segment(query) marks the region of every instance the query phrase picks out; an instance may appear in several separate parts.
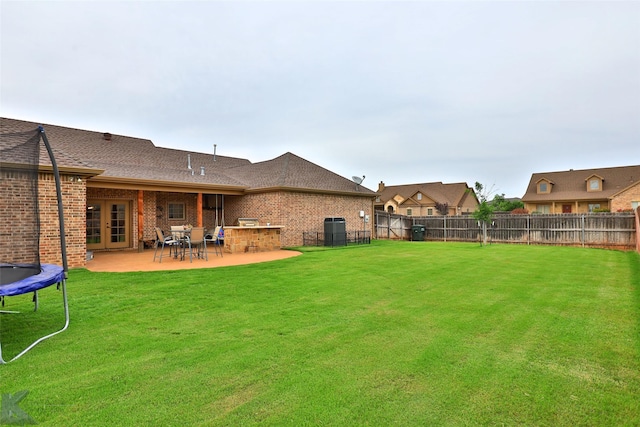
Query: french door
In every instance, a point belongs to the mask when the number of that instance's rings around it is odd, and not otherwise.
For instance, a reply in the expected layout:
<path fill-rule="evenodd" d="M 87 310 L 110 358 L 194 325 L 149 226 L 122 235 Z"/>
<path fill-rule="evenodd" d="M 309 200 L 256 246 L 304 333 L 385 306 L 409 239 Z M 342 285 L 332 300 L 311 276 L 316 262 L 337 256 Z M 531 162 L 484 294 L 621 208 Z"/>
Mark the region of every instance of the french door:
<path fill-rule="evenodd" d="M 131 226 L 130 201 L 104 200 L 88 200 L 86 211 L 86 237 L 87 249 L 91 250 L 102 249 L 110 249 L 127 248 L 131 247 Z"/>

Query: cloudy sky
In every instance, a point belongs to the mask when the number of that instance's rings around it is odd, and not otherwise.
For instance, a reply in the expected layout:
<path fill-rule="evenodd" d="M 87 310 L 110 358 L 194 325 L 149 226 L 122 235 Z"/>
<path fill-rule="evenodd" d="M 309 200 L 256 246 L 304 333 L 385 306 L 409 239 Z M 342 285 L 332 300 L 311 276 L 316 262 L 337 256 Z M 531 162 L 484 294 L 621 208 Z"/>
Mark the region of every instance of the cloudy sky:
<path fill-rule="evenodd" d="M 218 154 L 263 161 L 291 152 L 346 177 L 366 175 L 363 185 L 376 191 L 380 181 L 393 185 L 431 181 L 481 183 L 509 197 L 522 197 L 532 173 L 550 171 L 640 164 L 640 2 L 636 1 L 110 1 L 1 1 L 0 114 L 7 117 L 150 139 L 158 146 L 212 153 L 216 143 Z"/>

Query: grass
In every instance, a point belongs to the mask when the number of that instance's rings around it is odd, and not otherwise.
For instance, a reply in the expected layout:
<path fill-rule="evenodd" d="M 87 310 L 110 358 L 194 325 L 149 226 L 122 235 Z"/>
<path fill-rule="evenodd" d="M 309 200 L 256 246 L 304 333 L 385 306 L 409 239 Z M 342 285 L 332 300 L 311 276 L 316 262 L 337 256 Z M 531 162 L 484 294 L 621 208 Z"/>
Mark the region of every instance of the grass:
<path fill-rule="evenodd" d="M 370 246 L 309 250 L 302 256 L 264 264 L 175 272 L 131 273 L 94 273 L 74 269 L 68 281 L 71 329 L 43 343 L 16 362 L 0 367 L 0 393 L 31 392 L 20 406 L 42 425 L 124 426 L 351 425 L 640 425 L 640 255 L 595 249 L 497 245 L 482 248 L 472 244 L 375 241 Z M 27 295 L 9 299 L 7 309 L 26 309 L 23 315 L 1 315 L 5 359 L 18 352 L 39 330 L 61 322 L 60 294 L 50 288 L 41 293 L 41 309 L 34 315 Z"/>

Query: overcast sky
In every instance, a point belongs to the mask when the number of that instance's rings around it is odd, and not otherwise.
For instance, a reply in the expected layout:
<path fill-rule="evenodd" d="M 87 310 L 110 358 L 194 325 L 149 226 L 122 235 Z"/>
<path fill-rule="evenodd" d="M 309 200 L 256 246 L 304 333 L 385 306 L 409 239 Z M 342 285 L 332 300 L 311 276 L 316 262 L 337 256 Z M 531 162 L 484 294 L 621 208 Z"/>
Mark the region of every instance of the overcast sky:
<path fill-rule="evenodd" d="M 220 155 L 241 157 L 257 163 L 290 152 L 346 177 L 366 175 L 363 185 L 375 191 L 380 181 L 393 185 L 435 181 L 481 183 L 509 197 L 522 197 L 532 173 L 640 164 L 640 1 L 255 1 L 168 1 L 38 2 L 1 0 L 1 60 L 0 113 L 7 117 L 150 139 L 158 146 L 212 153 L 214 143 Z"/>

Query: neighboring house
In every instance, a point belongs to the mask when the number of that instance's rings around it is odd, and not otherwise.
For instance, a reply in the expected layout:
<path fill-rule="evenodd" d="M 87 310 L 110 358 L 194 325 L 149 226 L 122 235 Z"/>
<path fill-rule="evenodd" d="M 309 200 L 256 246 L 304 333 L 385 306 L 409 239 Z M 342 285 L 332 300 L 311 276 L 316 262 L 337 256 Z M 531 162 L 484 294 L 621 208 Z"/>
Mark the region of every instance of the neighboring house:
<path fill-rule="evenodd" d="M 526 192 L 522 199 L 528 211 L 547 214 L 568 213 L 583 213 L 607 210 L 613 212 L 634 209 L 640 201 L 640 165 L 632 166 L 539 173 L 533 173 Z"/>
<path fill-rule="evenodd" d="M 460 215 L 473 213 L 479 204 L 475 192 L 465 183 L 457 183 L 445 184 L 441 182 L 387 186 L 380 181 L 374 205 L 375 210 L 383 210 L 389 213 L 411 216 L 430 216 L 442 215 L 437 206 L 446 207 L 446 215 Z"/>
<path fill-rule="evenodd" d="M 631 210 L 635 211 L 640 205 L 640 178 L 635 183 L 612 195 L 611 198 L 611 211 L 616 212 L 627 211 Z"/>
<path fill-rule="evenodd" d="M 155 226 L 167 230 L 172 225 L 190 224 L 211 229 L 217 225 L 235 226 L 240 218 L 256 218 L 260 224 L 282 225 L 281 242 L 284 247 L 302 245 L 304 231 L 323 231 L 324 217 L 345 217 L 347 231 L 362 230 L 364 226 L 359 212 L 372 213 L 374 192 L 289 152 L 266 162 L 253 163 L 245 159 L 156 147 L 150 140 L 50 125 L 42 125 L 55 154 L 62 178 L 69 264 L 73 267 L 85 266 L 87 250 L 135 249 L 155 239 Z M 60 262 L 55 240 L 57 226 L 50 203 L 41 203 L 42 228 L 41 253 L 44 262 Z M 0 117 L 0 133 L 31 131 L 41 124 Z M 53 184 L 49 167 L 43 163 L 40 184 L 43 194 L 48 194 Z M 10 199 L 0 189 L 1 209 L 7 208 Z M 372 224 L 366 224 L 370 232 Z"/>

